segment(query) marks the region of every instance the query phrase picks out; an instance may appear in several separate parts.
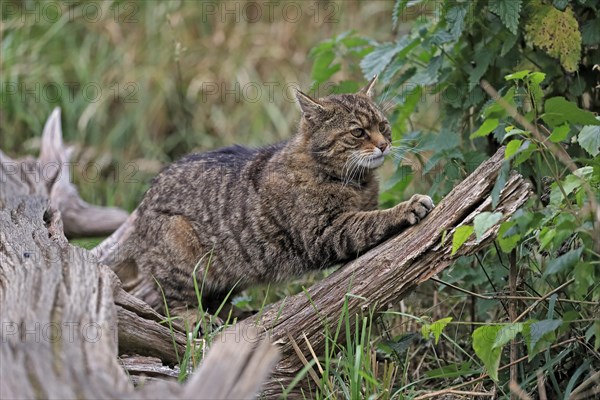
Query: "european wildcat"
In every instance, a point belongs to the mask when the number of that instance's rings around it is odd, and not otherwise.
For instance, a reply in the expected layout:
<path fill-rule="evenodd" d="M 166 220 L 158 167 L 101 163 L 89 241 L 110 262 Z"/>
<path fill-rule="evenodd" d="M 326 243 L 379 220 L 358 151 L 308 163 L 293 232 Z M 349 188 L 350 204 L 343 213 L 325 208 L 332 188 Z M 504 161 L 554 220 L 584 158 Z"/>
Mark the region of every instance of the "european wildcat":
<path fill-rule="evenodd" d="M 334 95 L 316 100 L 298 91 L 297 99 L 303 113 L 297 134 L 288 141 L 256 150 L 237 146 L 188 156 L 166 167 L 156 178 L 140 204 L 134 232 L 127 245 L 128 257 L 142 268 L 142 277 L 153 275 L 162 287 L 170 309 L 196 308 L 197 301 L 192 276 L 195 266 L 198 284 L 203 284 L 203 305 L 211 310 L 235 285 L 235 292 L 255 283 L 281 281 L 314 269 L 325 268 L 355 257 L 406 227 L 418 223 L 434 206 L 429 196 L 417 195 L 391 209 L 377 211 L 378 185 L 374 172 L 391 150 L 391 131 L 389 123 L 371 98 L 376 77 L 357 94 Z M 154 307 L 160 309 L 163 302 L 158 290 L 153 293 L 137 293 Z"/>

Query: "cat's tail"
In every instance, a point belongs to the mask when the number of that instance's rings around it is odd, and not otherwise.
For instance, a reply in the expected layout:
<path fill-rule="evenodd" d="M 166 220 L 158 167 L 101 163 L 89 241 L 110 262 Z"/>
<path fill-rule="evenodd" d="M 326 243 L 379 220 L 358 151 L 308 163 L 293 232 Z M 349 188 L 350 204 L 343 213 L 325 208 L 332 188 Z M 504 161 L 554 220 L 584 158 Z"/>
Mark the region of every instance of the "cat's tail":
<path fill-rule="evenodd" d="M 135 222 L 138 216 L 137 208 L 129 216 L 112 234 L 94 248 L 91 250 L 91 254 L 98 259 L 99 262 L 108 266 L 114 270 L 117 265 L 121 264 L 131 258 L 132 254 L 130 243 L 132 241 L 135 228 Z"/>

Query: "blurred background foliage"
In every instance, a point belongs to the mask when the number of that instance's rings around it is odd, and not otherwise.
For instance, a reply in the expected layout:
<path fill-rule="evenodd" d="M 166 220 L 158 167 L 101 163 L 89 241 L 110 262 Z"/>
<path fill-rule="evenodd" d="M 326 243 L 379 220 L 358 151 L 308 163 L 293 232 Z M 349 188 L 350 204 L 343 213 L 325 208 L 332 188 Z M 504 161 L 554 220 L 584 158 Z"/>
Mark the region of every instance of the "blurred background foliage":
<path fill-rule="evenodd" d="M 117 205 L 131 210 L 137 205 L 149 179 L 166 163 L 193 151 L 207 150 L 234 143 L 257 146 L 288 138 L 295 130 L 300 113 L 294 102 L 293 88 L 300 87 L 306 90 L 311 86 L 311 47 L 322 40 L 352 29 L 369 32 L 374 39 L 389 40 L 393 35 L 389 28 L 389 17 L 394 3 L 386 1 L 365 2 L 347 1 L 249 3 L 238 1 L 118 1 L 74 2 L 2 1 L 1 88 L 0 147 L 11 156 L 36 153 L 44 121 L 56 105 L 62 107 L 64 139 L 76 146 L 76 179 L 83 197 L 92 203 Z M 339 79 L 362 81 L 362 74 L 358 67 L 338 74 Z M 324 95 L 331 90 L 326 86 L 319 94 Z"/>

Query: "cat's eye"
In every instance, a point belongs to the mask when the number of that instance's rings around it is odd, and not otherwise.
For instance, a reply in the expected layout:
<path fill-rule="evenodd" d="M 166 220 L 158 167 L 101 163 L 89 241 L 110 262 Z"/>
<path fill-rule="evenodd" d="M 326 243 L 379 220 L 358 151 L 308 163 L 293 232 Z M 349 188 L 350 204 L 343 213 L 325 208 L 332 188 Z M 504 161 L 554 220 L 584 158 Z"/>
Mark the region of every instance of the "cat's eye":
<path fill-rule="evenodd" d="M 352 129 L 351 133 L 354 137 L 359 138 L 365 135 L 366 132 L 365 131 L 363 128 L 357 128 L 353 130 Z"/>
<path fill-rule="evenodd" d="M 379 130 L 379 132 L 381 132 L 382 133 L 386 131 L 386 124 L 383 120 L 382 122 L 380 122 L 378 126 Z"/>

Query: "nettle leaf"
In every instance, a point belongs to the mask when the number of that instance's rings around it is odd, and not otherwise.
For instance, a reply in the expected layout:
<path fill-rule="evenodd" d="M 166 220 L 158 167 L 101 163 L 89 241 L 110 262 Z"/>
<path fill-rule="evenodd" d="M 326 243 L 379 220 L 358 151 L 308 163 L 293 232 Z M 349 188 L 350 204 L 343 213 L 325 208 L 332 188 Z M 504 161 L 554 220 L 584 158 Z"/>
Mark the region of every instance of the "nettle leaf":
<path fill-rule="evenodd" d="M 560 273 L 566 270 L 571 270 L 579 261 L 584 248 L 585 247 L 580 247 L 564 254 L 555 259 L 551 260 L 546 267 L 543 275 L 544 277 L 555 274 Z"/>
<path fill-rule="evenodd" d="M 467 12 L 467 4 L 461 5 L 456 5 L 450 8 L 446 13 L 446 22 L 452 37 L 454 40 L 458 39 L 461 35 L 463 30 L 466 18 Z"/>
<path fill-rule="evenodd" d="M 491 325 L 477 328 L 472 335 L 472 346 L 476 354 L 483 363 L 489 375 L 494 381 L 498 381 L 498 369 L 502 351 L 502 347 L 494 347 L 498 333 L 503 329 L 502 325 Z"/>
<path fill-rule="evenodd" d="M 537 321 L 533 320 L 525 322 L 522 333 L 525 338 L 528 351 L 528 357 L 530 362 L 536 354 L 550 346 L 555 340 L 555 330 L 561 326 L 563 320 L 557 319 L 559 320 L 546 319 L 548 320 Z"/>
<path fill-rule="evenodd" d="M 591 45 L 595 45 L 600 43 L 600 17 L 592 20 L 587 21 L 581 28 L 582 38 L 582 43 L 587 46 Z"/>
<path fill-rule="evenodd" d="M 440 337 L 444 328 L 452 321 L 452 317 L 448 317 L 436 321 L 430 324 L 424 324 L 421 329 L 423 337 L 427 340 L 432 333 L 435 339 L 435 344 L 437 345 Z"/>
<path fill-rule="evenodd" d="M 483 123 L 477 130 L 470 135 L 470 139 L 472 139 L 480 137 L 485 137 L 495 129 L 498 127 L 499 123 L 499 119 L 495 118 L 487 118 Z"/>
<path fill-rule="evenodd" d="M 522 1 L 520 0 L 512 0 L 508 1 L 500 0 L 490 0 L 488 4 L 491 12 L 499 16 L 502 22 L 510 32 L 516 35 L 517 33 L 521 7 Z"/>
<path fill-rule="evenodd" d="M 498 212 L 493 213 L 489 212 L 484 212 L 474 217 L 474 231 L 478 241 L 482 238 L 485 233 L 499 221 L 500 221 L 503 215 L 502 213 Z"/>
<path fill-rule="evenodd" d="M 577 140 L 580 146 L 584 149 L 591 155 L 594 157 L 600 153 L 600 126 L 594 126 L 588 125 L 583 127 L 578 136 Z"/>
<path fill-rule="evenodd" d="M 412 48 L 418 44 L 418 39 L 414 39 L 407 36 L 394 43 L 385 43 L 378 46 L 370 53 L 365 56 L 360 62 L 360 66 L 363 72 L 363 75 L 369 79 L 385 70 L 395 56 L 402 57 L 406 55 Z"/>
<path fill-rule="evenodd" d="M 561 96 L 548 99 L 545 103 L 544 108 L 545 113 L 540 117 L 553 128 L 566 123 L 584 125 L 600 125 L 600 120 L 597 120 L 593 113 L 581 109 L 574 103 L 567 100 Z"/>
<path fill-rule="evenodd" d="M 546 5 L 541 5 L 534 8 L 534 14 L 528 20 L 528 22 L 525 26 L 525 39 L 528 45 L 537 47 L 543 50 L 550 56 L 559 59 L 561 64 L 566 71 L 571 72 L 577 71 L 581 55 L 581 44 L 582 40 L 578 22 L 571 8 L 566 8 L 565 11 L 561 11 L 552 6 Z"/>
<path fill-rule="evenodd" d="M 549 140 L 555 143 L 557 143 L 566 140 L 567 137 L 570 130 L 570 128 L 569 124 L 565 124 L 557 127 L 553 130 L 551 136 L 550 134 Z"/>
<path fill-rule="evenodd" d="M 512 323 L 502 327 L 502 328 L 498 333 L 493 344 L 493 348 L 502 348 L 506 344 L 512 340 L 516 338 L 517 334 L 521 333 L 523 331 L 524 325 L 523 323 Z"/>
<path fill-rule="evenodd" d="M 474 230 L 473 226 L 466 225 L 460 226 L 454 231 L 452 242 L 452 250 L 451 255 L 454 255 L 458 250 L 467 240 L 470 237 Z"/>
<path fill-rule="evenodd" d="M 505 159 L 510 159 L 513 155 L 517 153 L 517 152 L 520 148 L 522 143 L 522 140 L 518 139 L 514 139 L 509 142 L 506 146 L 505 153 Z"/>
<path fill-rule="evenodd" d="M 426 68 L 419 70 L 411 80 L 411 83 L 416 85 L 427 86 L 432 85 L 438 82 L 439 78 L 439 74 L 442 64 L 443 58 L 440 56 L 434 56 L 429 62 Z"/>

